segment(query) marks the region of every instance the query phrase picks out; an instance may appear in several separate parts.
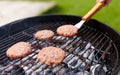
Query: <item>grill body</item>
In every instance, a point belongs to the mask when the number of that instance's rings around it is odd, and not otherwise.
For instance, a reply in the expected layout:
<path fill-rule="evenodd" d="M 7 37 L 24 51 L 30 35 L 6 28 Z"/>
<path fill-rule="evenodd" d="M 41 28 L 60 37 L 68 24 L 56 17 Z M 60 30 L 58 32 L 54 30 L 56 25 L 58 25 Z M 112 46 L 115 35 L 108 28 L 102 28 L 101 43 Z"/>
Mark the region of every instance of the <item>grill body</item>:
<path fill-rule="evenodd" d="M 20 41 L 27 41 L 34 45 L 34 41 L 35 43 L 37 42 L 33 39 L 33 35 L 36 31 L 46 29 L 48 29 L 52 30 L 56 33 L 56 28 L 64 24 L 73 24 L 73 25 L 77 23 L 81 20 L 81 17 L 76 16 L 64 15 L 46 15 L 44 16 L 35 17 L 24 19 L 22 19 L 8 24 L 2 27 L 0 27 L 0 32 L 3 32 L 1 33 L 0 34 L 0 66 L 5 68 L 7 68 L 3 66 L 6 66 L 10 68 L 10 67 L 15 66 L 12 70 L 16 69 L 16 68 L 19 70 L 16 73 L 20 71 L 26 70 L 26 71 L 21 73 L 21 75 L 23 74 L 24 75 L 25 73 L 25 72 L 30 73 L 33 71 L 38 69 L 38 67 L 42 67 L 42 68 L 47 70 L 45 66 L 46 65 L 42 65 L 37 62 L 33 62 L 35 61 L 36 55 L 39 51 L 37 50 L 35 53 L 33 50 L 33 54 L 30 54 L 29 57 L 22 58 L 24 59 L 11 60 L 8 58 L 7 57 L 5 53 L 8 48 L 15 43 L 19 42 Z M 53 46 L 57 46 L 61 48 L 65 49 L 68 57 L 74 55 L 75 55 L 74 59 L 78 59 L 78 56 L 82 61 L 85 58 L 89 60 L 84 54 L 81 58 L 80 55 L 74 52 L 77 51 L 78 48 L 83 49 L 85 50 L 86 46 L 88 46 L 90 43 L 91 48 L 90 50 L 95 48 L 95 50 L 96 50 L 94 54 L 97 54 L 97 57 L 95 58 L 99 58 L 100 61 L 94 63 L 100 63 L 101 63 L 104 58 L 106 60 L 102 62 L 109 63 L 111 64 L 107 65 L 110 70 L 107 72 L 111 71 L 112 72 L 106 74 L 116 75 L 119 70 L 118 68 L 120 60 L 119 58 L 120 54 L 120 35 L 114 30 L 105 24 L 100 22 L 93 19 L 92 19 L 86 23 L 85 24 L 79 31 L 78 35 L 72 38 L 68 38 L 60 37 L 56 34 L 56 36 L 53 38 L 54 42 L 52 45 Z M 33 65 L 26 69 L 27 62 L 28 63 L 33 63 L 38 65 L 34 67 Z M 22 69 L 18 67 L 20 66 L 16 66 L 16 64 L 21 64 L 21 60 L 25 64 L 21 66 L 21 67 L 25 67 Z M 54 69 L 58 67 L 56 65 L 49 69 L 51 69 L 56 72 Z M 63 64 L 59 66 L 67 66 L 63 63 L 66 63 L 67 60 L 63 60 L 66 61 L 61 63 Z M 31 61 L 26 62 L 28 61 L 25 59 L 30 59 Z M 65 41 L 61 43 L 61 39 Z M 39 42 L 39 44 L 42 44 L 42 42 Z M 86 69 L 88 69 L 89 65 L 88 66 Z M 28 68 L 32 68 L 32 70 L 30 69 Z M 91 54 L 93 52 L 92 50 Z M 67 56 L 66 59 L 68 59 Z M 69 61 L 68 65 L 70 63 Z M 31 57 L 33 58 L 28 58 Z M 94 60 L 92 61 L 94 62 Z M 12 66 L 11 64 L 12 62 Z M 62 70 L 61 68 L 60 70 Z M 1 72 L 3 72 L 2 70 Z"/>

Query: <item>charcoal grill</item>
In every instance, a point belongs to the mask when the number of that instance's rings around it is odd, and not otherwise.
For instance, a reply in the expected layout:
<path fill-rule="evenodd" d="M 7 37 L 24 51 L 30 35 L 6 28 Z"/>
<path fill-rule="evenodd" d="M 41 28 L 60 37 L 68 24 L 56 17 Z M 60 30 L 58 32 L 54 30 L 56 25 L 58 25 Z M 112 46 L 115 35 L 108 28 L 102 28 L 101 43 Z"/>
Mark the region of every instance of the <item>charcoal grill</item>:
<path fill-rule="evenodd" d="M 4 26 L 0 27 L 0 75 L 116 75 L 119 70 L 120 54 L 120 38 L 119 34 L 105 24 L 102 23 L 93 19 L 89 20 L 80 30 L 79 28 L 79 33 L 75 36 L 71 38 L 68 38 L 57 35 L 56 32 L 57 27 L 58 27 L 65 24 L 73 24 L 73 25 L 77 23 L 81 20 L 81 17 L 69 15 L 45 15 L 43 16 L 33 17 L 19 20 L 8 24 Z M 36 61 L 36 58 L 39 51 L 46 46 L 53 46 L 62 48 L 66 53 L 66 58 L 58 65 L 46 66 L 46 65 Z M 33 48 L 32 53 L 27 56 L 23 58 L 12 60 L 6 56 L 6 50 L 12 45 L 20 41 L 25 41 L 30 42 Z M 47 42 L 45 41 L 38 41 L 33 38 L 33 34 L 37 31 L 39 30 L 43 30 L 44 29 L 49 29 L 54 31 L 55 32 L 55 36 L 53 37 L 52 41 Z"/>

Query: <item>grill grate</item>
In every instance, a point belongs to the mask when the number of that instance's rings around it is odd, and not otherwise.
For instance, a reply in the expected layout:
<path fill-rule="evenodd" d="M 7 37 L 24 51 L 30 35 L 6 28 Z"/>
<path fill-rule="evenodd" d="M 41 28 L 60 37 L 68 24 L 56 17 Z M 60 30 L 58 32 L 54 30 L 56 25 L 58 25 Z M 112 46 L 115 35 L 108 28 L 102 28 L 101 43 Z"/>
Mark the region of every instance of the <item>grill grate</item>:
<path fill-rule="evenodd" d="M 86 26 L 80 29 L 78 35 L 77 35 L 72 38 L 67 38 L 59 36 L 56 34 L 53 38 L 51 42 L 45 41 L 44 42 L 42 41 L 37 42 L 34 38 L 33 40 L 33 34 L 37 31 L 43 29 L 49 28 L 49 25 L 44 27 L 40 25 L 36 25 L 38 26 L 31 27 L 25 30 L 13 35 L 6 38 L 2 40 L 0 40 L 0 70 L 1 74 L 11 74 L 13 75 L 17 73 L 19 75 L 31 75 L 29 74 L 36 75 L 41 75 L 39 74 L 45 75 L 49 74 L 56 75 L 72 75 L 74 74 L 79 75 L 83 75 L 96 74 L 95 68 L 100 68 L 103 70 L 101 71 L 100 69 L 100 75 L 101 73 L 103 74 L 101 75 L 110 73 L 110 71 L 112 71 L 116 64 L 112 63 L 115 60 L 108 59 L 111 58 L 111 51 L 115 58 L 116 57 L 118 56 L 115 56 L 116 52 L 112 50 L 115 50 L 114 47 L 113 43 L 107 36 L 96 30 L 90 27 Z M 57 65 L 53 65 L 49 67 L 46 66 L 46 65 L 36 61 L 37 53 L 38 55 L 39 49 L 40 49 L 45 46 L 49 46 L 48 45 L 59 47 L 66 51 L 66 55 L 67 53 L 66 57 L 61 64 Z M 23 58 L 14 60 L 10 60 L 6 55 L 5 53 L 8 48 L 9 47 L 14 44 L 20 41 L 27 41 L 31 43 L 34 48 L 32 51 L 32 53 L 27 56 Z M 53 30 L 54 32 L 57 30 Z M 38 44 L 39 42 L 39 46 Z"/>

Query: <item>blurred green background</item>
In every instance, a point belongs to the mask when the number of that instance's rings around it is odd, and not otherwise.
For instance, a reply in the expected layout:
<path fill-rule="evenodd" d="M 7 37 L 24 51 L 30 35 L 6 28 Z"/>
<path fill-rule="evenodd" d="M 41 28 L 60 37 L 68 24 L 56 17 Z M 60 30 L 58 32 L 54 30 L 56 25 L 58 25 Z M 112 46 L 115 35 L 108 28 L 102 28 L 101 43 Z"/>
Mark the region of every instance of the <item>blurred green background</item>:
<path fill-rule="evenodd" d="M 50 11 L 43 13 L 46 14 L 68 14 L 73 15 L 82 16 L 88 12 L 96 3 L 96 0 L 46 0 L 47 1 L 52 1 L 56 3 L 56 8 L 55 6 L 52 10 L 48 10 Z M 110 26 L 119 32 L 120 32 L 120 9 L 119 11 L 120 6 L 119 2 L 120 2 L 119 0 L 113 0 L 109 5 L 105 7 L 93 16 L 92 18 L 102 22 Z M 44 1 L 46 1 L 44 0 L 42 0 Z"/>
<path fill-rule="evenodd" d="M 84 15 L 96 4 L 96 0 L 20 0 L 23 1 L 51 1 L 56 3 L 56 6 L 50 10 L 47 10 L 49 11 L 42 13 L 45 14 L 66 14 L 71 15 L 82 16 Z M 106 6 L 92 17 L 92 18 L 102 22 L 110 26 L 119 32 L 120 32 L 120 9 L 119 11 L 120 7 L 120 0 L 112 0 L 112 2 L 107 6 Z M 12 0 L 15 1 L 17 0 Z"/>

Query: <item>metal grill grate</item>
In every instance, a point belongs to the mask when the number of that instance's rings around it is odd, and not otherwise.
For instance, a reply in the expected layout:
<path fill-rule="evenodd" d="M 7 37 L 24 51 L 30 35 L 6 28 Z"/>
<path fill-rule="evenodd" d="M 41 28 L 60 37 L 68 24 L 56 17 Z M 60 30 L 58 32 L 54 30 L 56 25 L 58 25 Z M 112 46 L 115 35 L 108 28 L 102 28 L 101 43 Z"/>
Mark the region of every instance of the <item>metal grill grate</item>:
<path fill-rule="evenodd" d="M 94 29 L 87 26 L 85 26 L 81 29 L 79 31 L 78 35 L 77 35 L 72 38 L 67 38 L 59 36 L 56 34 L 53 38 L 51 42 L 45 41 L 44 42 L 42 41 L 37 42 L 37 41 L 33 39 L 33 35 L 36 31 L 41 30 L 41 26 L 42 25 L 36 25 L 38 26 L 30 27 L 30 28 L 13 35 L 6 38 L 2 40 L 0 40 L 0 70 L 1 74 L 8 74 L 15 75 L 13 74 L 22 75 L 48 75 L 46 74 L 53 75 L 74 75 L 72 74 L 81 75 L 90 75 L 88 74 L 98 75 L 96 69 L 99 71 L 99 74 L 110 74 L 110 70 L 111 72 L 115 66 L 115 63 L 112 63 L 116 61 L 117 60 L 109 59 L 113 54 L 115 59 L 116 55 L 117 52 L 115 51 L 113 42 L 105 35 L 98 31 Z M 49 67 L 46 66 L 46 65 L 36 61 L 36 58 L 39 51 L 41 47 L 49 46 L 47 45 L 59 47 L 66 51 L 66 55 L 67 53 L 66 57 L 61 64 L 57 65 L 53 65 Z M 32 51 L 32 53 L 27 56 L 23 58 L 14 60 L 10 60 L 5 54 L 7 49 L 12 45 L 20 41 L 27 41 L 31 43 L 34 48 Z M 42 27 L 44 29 L 45 29 L 50 27 L 44 26 L 46 27 Z M 57 30 L 53 30 L 54 32 Z M 112 54 L 111 53 L 112 51 Z"/>

